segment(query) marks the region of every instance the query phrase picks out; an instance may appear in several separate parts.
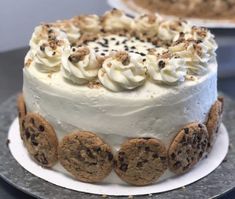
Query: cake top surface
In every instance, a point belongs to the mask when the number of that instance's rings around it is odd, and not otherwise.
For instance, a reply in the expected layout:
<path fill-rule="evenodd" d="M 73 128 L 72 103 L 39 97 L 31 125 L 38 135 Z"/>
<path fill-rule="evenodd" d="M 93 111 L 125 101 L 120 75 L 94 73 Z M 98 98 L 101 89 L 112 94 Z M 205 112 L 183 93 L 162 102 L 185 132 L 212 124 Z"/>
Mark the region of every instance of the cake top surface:
<path fill-rule="evenodd" d="M 95 84 L 114 92 L 121 92 L 127 90 L 133 90 L 144 86 L 148 82 L 161 85 L 179 85 L 183 82 L 188 81 L 194 81 L 203 76 L 209 72 L 209 64 L 215 60 L 215 51 L 217 47 L 214 37 L 207 29 L 193 26 L 182 20 L 163 20 L 159 15 L 144 15 L 133 18 L 127 16 L 120 10 L 114 9 L 107 12 L 102 16 L 92 15 L 78 16 L 71 19 L 37 26 L 30 41 L 30 49 L 25 59 L 25 68 L 35 67 L 40 73 L 52 75 L 56 73 L 61 73 L 65 81 L 76 86 Z"/>

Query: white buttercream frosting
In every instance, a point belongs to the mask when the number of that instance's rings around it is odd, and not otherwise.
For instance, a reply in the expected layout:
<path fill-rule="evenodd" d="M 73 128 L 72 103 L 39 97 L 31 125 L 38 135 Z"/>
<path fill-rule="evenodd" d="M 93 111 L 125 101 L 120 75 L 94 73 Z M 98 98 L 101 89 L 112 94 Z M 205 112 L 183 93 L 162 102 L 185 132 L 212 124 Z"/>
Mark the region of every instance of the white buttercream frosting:
<path fill-rule="evenodd" d="M 194 81 L 186 81 L 181 84 L 174 86 L 168 86 L 160 85 L 149 82 L 131 92 L 112 92 L 102 87 L 94 88 L 90 88 L 86 85 L 76 86 L 65 81 L 59 72 L 55 72 L 49 78 L 47 74 L 39 72 L 34 65 L 24 68 L 24 82 L 23 91 L 27 106 L 27 110 L 39 113 L 48 120 L 53 126 L 58 134 L 59 140 L 68 133 L 78 129 L 90 131 L 96 133 L 102 137 L 113 147 L 119 148 L 122 141 L 130 137 L 155 137 L 162 140 L 167 145 L 170 143 L 176 132 L 185 125 L 194 121 L 205 122 L 210 108 L 217 98 L 217 65 L 214 63 L 209 65 L 209 70 L 207 74 Z M 64 107 L 62 110 L 57 107 Z"/>
<path fill-rule="evenodd" d="M 111 57 L 105 60 L 99 72 L 98 76 L 100 81 L 104 86 L 110 90 L 115 91 L 130 90 L 140 86 L 143 85 L 146 78 L 146 69 L 143 64 L 141 56 L 135 55 L 129 56 L 127 53 L 123 52 L 118 52 L 118 53 Z"/>
<path fill-rule="evenodd" d="M 167 84 L 174 84 L 178 82 L 183 82 L 187 73 L 186 67 L 186 63 L 184 59 L 179 57 L 158 57 L 154 55 L 148 55 L 147 58 L 146 65 L 148 70 L 148 74 L 149 74 L 151 79 L 158 82 L 163 82 Z"/>
<path fill-rule="evenodd" d="M 214 37 L 207 31 L 203 29 L 199 29 L 193 28 L 191 34 L 181 34 L 181 36 L 175 41 L 177 42 L 170 47 L 169 46 L 169 50 L 174 53 L 178 56 L 184 58 L 187 64 L 188 73 L 191 74 L 201 75 L 205 74 L 208 70 L 208 65 L 212 59 L 213 60 L 214 60 L 216 56 L 215 51 L 217 49 L 217 45 L 215 41 L 214 42 Z"/>
<path fill-rule="evenodd" d="M 42 72 L 46 72 L 46 73 L 50 72 L 54 72 L 60 70 L 61 62 L 61 58 L 62 54 L 67 47 L 67 43 L 63 40 L 41 40 L 39 43 L 37 48 L 32 50 L 34 55 L 34 61 L 36 68 Z"/>
<path fill-rule="evenodd" d="M 159 38 L 165 41 L 173 41 L 176 36 L 180 34 L 180 32 L 186 33 L 191 31 L 191 26 L 186 22 L 179 20 L 165 20 L 167 21 L 162 21 L 159 26 L 158 35 Z"/>
<path fill-rule="evenodd" d="M 133 19 L 129 17 L 128 17 L 121 11 L 116 9 L 112 9 L 114 10 L 108 11 L 104 14 L 102 21 L 102 24 L 104 28 L 105 31 L 115 31 L 126 30 L 130 30 L 131 26 L 133 22 Z"/>
<path fill-rule="evenodd" d="M 56 27 L 52 24 L 43 24 L 36 27 L 35 28 L 31 38 L 29 44 L 32 50 L 38 47 L 40 41 L 45 40 L 51 39 L 55 38 L 59 40 L 66 40 L 67 38 L 66 34 L 64 32 L 60 31 L 60 29 Z"/>
<path fill-rule="evenodd" d="M 132 26 L 137 33 L 137 34 L 140 33 L 148 37 L 152 37 L 157 35 L 160 21 L 160 16 L 156 15 L 142 15 L 137 17 L 136 17 L 134 22 Z"/>
<path fill-rule="evenodd" d="M 69 20 L 59 21 L 55 23 L 41 25 L 36 28 L 32 36 L 30 43 L 31 48 L 30 53 L 30 59 L 27 59 L 25 65 L 29 65 L 32 63 L 42 72 L 50 72 L 61 71 L 63 78 L 77 85 L 86 84 L 92 81 L 99 83 L 111 91 L 120 92 L 126 90 L 132 90 L 143 85 L 150 80 L 156 84 L 163 83 L 170 85 L 190 80 L 195 80 L 197 76 L 205 75 L 208 71 L 208 66 L 215 58 L 215 52 L 217 45 L 212 34 L 207 29 L 195 27 L 182 20 L 162 20 L 158 15 L 145 15 L 139 16 L 134 19 L 127 16 L 120 10 L 114 9 L 107 12 L 101 17 L 94 15 L 81 16 L 75 17 Z M 128 53 L 129 60 L 128 64 L 124 64 L 113 55 L 119 51 Z M 80 60 L 75 61 L 75 55 L 82 52 L 72 52 L 71 48 L 76 50 L 78 46 L 83 46 L 77 50 L 89 49 L 89 53 Z"/>
<path fill-rule="evenodd" d="M 56 28 L 57 27 L 65 33 L 69 41 L 69 42 L 74 43 L 80 38 L 81 34 L 80 35 L 80 30 L 78 26 L 75 26 L 75 25 L 72 20 L 65 20 L 63 21 L 57 21 L 55 24 Z"/>
<path fill-rule="evenodd" d="M 131 38 L 126 37 L 128 36 L 120 36 L 113 34 L 99 38 L 95 41 L 89 42 L 87 45 L 95 50 L 97 55 L 104 56 L 108 56 L 113 53 L 119 51 L 124 51 L 132 53 L 141 54 L 145 56 L 148 52 L 148 49 L 156 47 L 154 45 L 149 42 L 144 42 L 137 39 L 133 37 Z"/>
<path fill-rule="evenodd" d="M 97 77 L 98 71 L 100 67 L 93 49 L 89 49 L 88 47 L 81 47 L 77 48 L 73 47 L 71 49 L 64 52 L 62 56 L 62 72 L 64 77 L 69 80 L 77 84 L 84 84 L 95 79 Z"/>
<path fill-rule="evenodd" d="M 102 19 L 94 15 L 76 17 L 71 20 L 74 26 L 57 28 L 53 25 L 43 25 L 36 28 L 30 43 L 31 48 L 25 58 L 23 93 L 28 111 L 38 113 L 44 117 L 54 128 L 59 140 L 69 133 L 78 130 L 90 131 L 97 134 L 115 150 L 119 149 L 121 144 L 127 139 L 135 137 L 151 137 L 159 139 L 168 147 L 172 141 L 179 129 L 191 122 L 200 122 L 204 123 L 207 119 L 209 110 L 217 98 L 217 65 L 215 57 L 216 44 L 212 35 L 206 30 L 193 27 L 183 21 L 162 21 L 157 19 L 152 21 L 146 16 L 133 20 L 117 10 L 106 13 Z M 94 40 L 88 40 L 82 43 L 73 42 L 79 38 L 79 42 L 85 37 L 87 32 L 98 37 Z M 142 36 L 148 36 L 160 41 L 161 47 L 149 42 L 148 38 L 143 40 Z M 124 36 L 119 34 L 122 30 L 132 32 Z M 136 33 L 132 35 L 133 31 L 141 32 L 141 37 L 136 38 Z M 112 178 L 112 183 L 120 183 L 120 179 Z M 188 81 L 188 75 L 195 77 Z M 170 175 L 164 174 L 163 179 Z"/>
<path fill-rule="evenodd" d="M 100 31 L 102 27 L 101 28 L 100 19 L 97 15 L 85 15 L 83 16 L 79 16 L 75 17 L 72 19 L 73 23 L 77 25 L 81 30 L 83 32 L 85 32 L 96 33 Z"/>

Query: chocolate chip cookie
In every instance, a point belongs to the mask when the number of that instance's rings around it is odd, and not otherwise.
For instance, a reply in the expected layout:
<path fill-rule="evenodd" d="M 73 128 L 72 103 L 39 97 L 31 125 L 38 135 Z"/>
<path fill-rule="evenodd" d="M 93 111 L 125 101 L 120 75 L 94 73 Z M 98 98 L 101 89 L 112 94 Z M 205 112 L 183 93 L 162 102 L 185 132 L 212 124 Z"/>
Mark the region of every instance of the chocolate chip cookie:
<path fill-rule="evenodd" d="M 90 132 L 83 131 L 81 132 L 77 132 L 71 133 L 65 136 L 60 143 L 58 151 L 59 156 L 59 160 L 63 167 L 69 172 L 77 179 L 84 182 L 99 182 L 103 180 L 112 171 L 113 163 L 113 156 L 112 152 L 111 147 L 95 134 Z"/>
<path fill-rule="evenodd" d="M 223 98 L 221 97 L 220 96 L 216 102 L 215 102 L 211 108 L 209 113 L 207 122 L 206 124 L 209 136 L 208 150 L 210 151 L 213 146 L 217 136 L 220 125 L 222 121 L 223 110 L 224 102 Z"/>
<path fill-rule="evenodd" d="M 34 113 L 28 113 L 25 118 L 25 125 L 24 123 L 25 128 L 23 132 L 23 139 L 25 143 L 25 145 L 29 153 L 34 160 L 40 165 L 44 167 L 52 167 L 57 161 L 57 152 L 58 142 L 56 134 L 53 128 L 43 117 L 38 114 Z"/>
<path fill-rule="evenodd" d="M 20 136 L 23 141 L 23 135 L 24 127 L 25 117 L 27 113 L 26 107 L 24 99 L 23 94 L 19 94 L 17 100 L 17 102 L 18 116 L 20 131 Z"/>
<path fill-rule="evenodd" d="M 164 145 L 160 140 L 153 138 L 135 138 L 126 141 L 122 145 L 120 149 L 115 157 L 115 171 L 120 178 L 124 181 L 128 183 L 133 185 L 137 185 L 141 186 L 150 184 L 157 180 L 164 172 L 167 168 L 167 151 Z"/>
<path fill-rule="evenodd" d="M 208 143 L 208 134 L 207 129 L 205 125 L 200 123 L 191 123 L 179 131 L 176 136 L 173 140 L 169 148 L 168 153 L 168 157 L 169 167 L 171 171 L 177 174 L 181 174 L 186 172 L 192 168 L 205 154 L 207 149 Z"/>

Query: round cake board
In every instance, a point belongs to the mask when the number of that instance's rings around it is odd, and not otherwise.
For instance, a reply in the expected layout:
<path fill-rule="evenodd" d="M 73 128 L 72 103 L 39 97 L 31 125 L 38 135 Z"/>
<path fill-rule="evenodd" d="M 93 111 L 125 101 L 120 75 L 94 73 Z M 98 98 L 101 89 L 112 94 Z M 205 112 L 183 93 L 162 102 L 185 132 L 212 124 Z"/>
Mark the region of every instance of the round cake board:
<path fill-rule="evenodd" d="M 25 148 L 21 140 L 19 130 L 18 119 L 16 118 L 11 125 L 9 129 L 8 135 L 9 143 L 8 145 L 12 155 L 21 166 L 28 171 L 38 177 L 46 181 L 65 188 L 77 191 L 95 194 L 108 195 L 123 196 L 136 195 L 140 195 L 164 192 L 183 187 L 196 181 L 206 176 L 219 166 L 225 157 L 227 153 L 229 144 L 229 139 L 227 131 L 224 125 L 222 124 L 215 144 L 212 150 L 208 156 L 202 160 L 191 170 L 189 172 L 182 175 L 173 177 L 151 185 L 140 187 L 132 186 L 124 184 L 101 183 L 97 184 L 85 183 L 77 181 L 70 176 L 63 173 L 59 172 L 55 169 L 47 169 L 43 168 L 32 161 Z"/>
<path fill-rule="evenodd" d="M 194 25 L 206 27 L 211 28 L 235 28 L 235 20 L 222 20 L 216 19 L 218 20 L 213 19 L 209 19 L 191 18 L 185 18 L 186 20 L 191 22 Z M 122 10 L 128 14 L 132 16 L 136 16 L 140 14 L 147 13 L 149 13 L 146 9 L 139 7 L 132 5 L 134 6 L 129 6 L 122 0 L 107 0 L 109 5 L 112 7 Z M 175 16 L 165 15 L 161 14 L 161 16 L 167 19 L 176 19 L 180 17 Z"/>

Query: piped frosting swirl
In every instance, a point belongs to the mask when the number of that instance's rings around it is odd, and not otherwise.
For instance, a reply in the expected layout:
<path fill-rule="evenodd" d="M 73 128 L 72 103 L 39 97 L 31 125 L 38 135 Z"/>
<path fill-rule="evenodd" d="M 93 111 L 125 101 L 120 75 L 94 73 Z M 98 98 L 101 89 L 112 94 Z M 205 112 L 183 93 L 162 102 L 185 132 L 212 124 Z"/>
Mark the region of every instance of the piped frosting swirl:
<path fill-rule="evenodd" d="M 118 91 L 127 90 L 131 90 L 140 86 L 143 85 L 146 78 L 146 69 L 142 63 L 141 64 L 142 59 L 139 55 L 130 57 L 127 52 L 122 52 L 120 51 L 104 61 L 102 67 L 99 71 L 98 76 L 100 81 L 107 89 L 118 92 Z"/>
<path fill-rule="evenodd" d="M 79 84 L 85 84 L 93 80 L 97 77 L 99 66 L 99 64 L 95 54 L 93 50 L 88 48 L 89 47 L 81 47 L 77 48 L 73 47 L 65 53 L 63 54 L 62 59 L 62 71 L 63 75 L 66 79 L 70 80 L 74 83 Z"/>
<path fill-rule="evenodd" d="M 67 82 L 78 85 L 89 84 L 89 82 L 98 82 L 106 88 L 115 92 L 120 92 L 126 90 L 132 90 L 144 85 L 146 81 L 150 81 L 156 84 L 162 84 L 175 85 L 185 81 L 189 81 L 188 76 L 199 77 L 208 72 L 208 65 L 216 56 L 215 52 L 217 45 L 212 34 L 207 29 L 193 26 L 182 20 L 163 20 L 159 15 L 147 15 L 139 16 L 134 19 L 127 16 L 120 10 L 114 9 L 107 12 L 101 17 L 94 15 L 78 16 L 71 19 L 48 24 L 44 24 L 36 27 L 34 32 L 30 41 L 30 51 L 26 57 L 25 64 L 27 66 L 34 64 L 36 68 L 42 72 L 50 73 L 53 72 L 62 72 L 62 75 Z M 191 81 L 196 78 L 190 78 Z"/>

